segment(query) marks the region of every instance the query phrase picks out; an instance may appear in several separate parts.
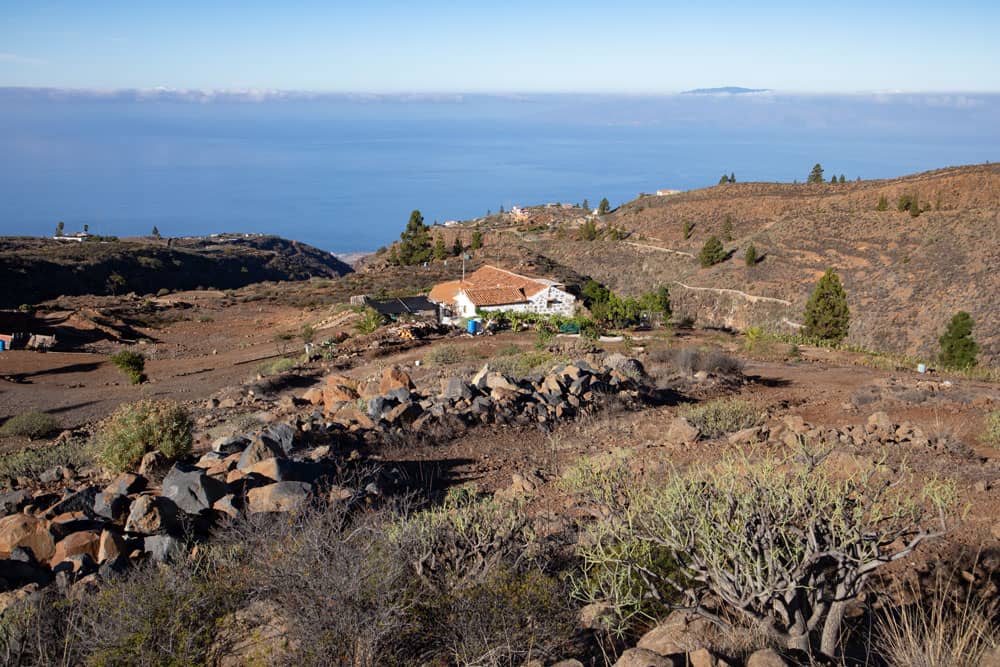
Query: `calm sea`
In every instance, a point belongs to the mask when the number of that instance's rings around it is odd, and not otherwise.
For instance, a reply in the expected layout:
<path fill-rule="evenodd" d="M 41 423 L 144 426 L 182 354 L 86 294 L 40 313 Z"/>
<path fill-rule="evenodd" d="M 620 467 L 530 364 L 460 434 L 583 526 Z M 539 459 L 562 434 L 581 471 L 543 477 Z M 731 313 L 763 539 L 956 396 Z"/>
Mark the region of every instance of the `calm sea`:
<path fill-rule="evenodd" d="M 1000 160 L 1000 95 L 728 96 L 605 97 L 601 96 L 504 96 L 255 98 L 211 96 L 113 94 L 106 96 L 0 89 L 0 235 L 47 235 L 61 219 L 72 232 L 87 224 L 92 232 L 122 236 L 146 234 L 154 227 L 171 236 L 237 231 L 275 233 L 341 252 L 374 249 L 396 237 L 413 209 L 421 209 L 427 222 L 475 217 L 505 206 L 607 199 L 614 205 L 659 188 L 689 189 L 715 184 L 723 173 L 734 172 L 738 180 L 803 181 L 814 163 L 821 162 L 829 174 L 878 179 L 944 166 Z"/>

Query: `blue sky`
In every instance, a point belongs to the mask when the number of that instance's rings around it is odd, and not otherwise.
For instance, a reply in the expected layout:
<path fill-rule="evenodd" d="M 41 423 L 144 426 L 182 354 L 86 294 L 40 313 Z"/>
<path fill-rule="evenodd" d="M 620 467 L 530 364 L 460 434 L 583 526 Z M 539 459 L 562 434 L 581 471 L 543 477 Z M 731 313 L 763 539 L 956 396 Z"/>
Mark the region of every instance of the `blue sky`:
<path fill-rule="evenodd" d="M 785 2 L 547 1 L 491 3 L 445 0 L 344 2 L 204 1 L 143 2 L 0 0 L 0 86 L 99 88 L 199 88 L 382 92 L 562 92 L 669 93 L 697 87 L 736 85 L 806 92 L 912 91 L 1000 91 L 1000 40 L 996 39 L 1000 10 L 998 2 Z"/>

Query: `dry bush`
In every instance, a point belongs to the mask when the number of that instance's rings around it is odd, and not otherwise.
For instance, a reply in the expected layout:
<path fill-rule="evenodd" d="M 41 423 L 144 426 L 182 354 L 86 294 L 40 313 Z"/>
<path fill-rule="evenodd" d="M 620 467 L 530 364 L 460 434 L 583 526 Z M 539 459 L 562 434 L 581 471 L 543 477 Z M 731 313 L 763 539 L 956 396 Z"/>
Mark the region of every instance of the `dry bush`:
<path fill-rule="evenodd" d="M 134 403 L 122 405 L 109 417 L 98 424 L 95 439 L 101 463 L 111 471 L 120 472 L 134 468 L 147 452 L 158 450 L 168 459 L 175 459 L 191 451 L 193 422 L 185 409 L 174 402 L 164 401 L 142 400 Z"/>
<path fill-rule="evenodd" d="M 995 595 L 974 592 L 971 587 L 962 592 L 956 572 L 946 575 L 937 571 L 929 593 L 923 594 L 913 586 L 899 592 L 916 602 L 885 609 L 876 620 L 874 648 L 890 667 L 978 667 L 985 654 L 1000 647 L 1000 605 Z"/>
<path fill-rule="evenodd" d="M 1000 411 L 992 411 L 986 417 L 984 433 L 982 438 L 985 443 L 1000 447 Z"/>
<path fill-rule="evenodd" d="M 713 438 L 763 424 L 765 415 L 757 406 L 750 402 L 739 398 L 721 398 L 688 407 L 682 411 L 681 415 L 700 430 L 703 435 L 709 438 Z"/>
<path fill-rule="evenodd" d="M 673 351 L 669 358 L 670 363 L 679 371 L 688 374 L 693 374 L 701 371 L 723 375 L 735 375 L 743 372 L 743 362 L 731 356 L 716 350 L 705 351 L 694 348 L 682 348 Z"/>
<path fill-rule="evenodd" d="M 72 438 L 58 444 L 34 448 L 26 448 L 0 454 L 0 476 L 7 477 L 25 477 L 36 478 L 44 472 L 58 465 L 71 466 L 78 469 L 92 464 L 94 459 L 94 450 L 86 443 Z"/>

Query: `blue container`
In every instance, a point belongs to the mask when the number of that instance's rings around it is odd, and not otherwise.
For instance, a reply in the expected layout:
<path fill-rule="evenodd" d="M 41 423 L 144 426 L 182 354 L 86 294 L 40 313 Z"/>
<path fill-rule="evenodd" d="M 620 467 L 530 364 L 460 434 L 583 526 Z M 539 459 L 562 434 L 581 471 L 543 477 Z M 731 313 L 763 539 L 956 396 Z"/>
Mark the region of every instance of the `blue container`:
<path fill-rule="evenodd" d="M 478 334 L 480 330 L 481 324 L 479 320 L 472 320 L 470 319 L 467 324 L 467 332 L 472 335 Z"/>
<path fill-rule="evenodd" d="M 6 351 L 5 350 L 5 342 L 4 340 L 0 340 L 0 352 Z"/>

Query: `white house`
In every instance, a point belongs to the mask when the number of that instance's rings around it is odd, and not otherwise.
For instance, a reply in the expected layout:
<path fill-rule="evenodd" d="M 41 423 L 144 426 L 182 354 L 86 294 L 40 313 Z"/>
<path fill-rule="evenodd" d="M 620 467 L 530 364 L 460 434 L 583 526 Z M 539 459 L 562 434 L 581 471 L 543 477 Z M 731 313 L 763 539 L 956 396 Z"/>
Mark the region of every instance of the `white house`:
<path fill-rule="evenodd" d="M 553 280 L 528 277 L 491 266 L 484 266 L 462 280 L 450 281 L 436 285 L 429 294 L 429 299 L 442 307 L 442 321 L 472 317 L 479 311 L 508 311 L 570 316 L 574 314 L 575 297 L 565 290 L 565 285 Z"/>

